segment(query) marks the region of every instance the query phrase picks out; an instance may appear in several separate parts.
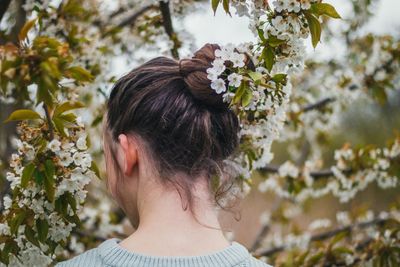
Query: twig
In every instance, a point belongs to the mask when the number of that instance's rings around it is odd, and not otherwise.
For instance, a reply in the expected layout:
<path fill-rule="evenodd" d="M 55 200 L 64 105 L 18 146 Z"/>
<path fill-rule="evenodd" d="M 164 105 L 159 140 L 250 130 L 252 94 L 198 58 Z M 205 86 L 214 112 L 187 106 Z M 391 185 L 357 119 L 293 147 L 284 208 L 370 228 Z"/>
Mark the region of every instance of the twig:
<path fill-rule="evenodd" d="M 318 109 L 332 102 L 336 101 L 336 98 L 332 97 L 327 97 L 317 102 L 304 107 L 302 109 L 303 112 L 312 111 L 310 110 Z"/>
<path fill-rule="evenodd" d="M 265 224 L 260 230 L 258 234 L 256 239 L 249 250 L 252 251 L 256 251 L 259 247 L 260 246 L 262 241 L 264 238 L 268 233 L 270 229 L 269 224 Z"/>
<path fill-rule="evenodd" d="M 310 241 L 319 241 L 327 239 L 333 237 L 338 234 L 344 232 L 350 232 L 358 228 L 363 229 L 361 228 L 366 228 L 373 225 L 380 225 L 384 223 L 390 219 L 390 218 L 383 219 L 381 218 L 376 218 L 369 221 L 357 223 L 356 224 L 340 227 L 336 229 L 321 233 L 314 235 L 310 238 Z M 258 257 L 265 256 L 270 256 L 276 253 L 283 251 L 287 247 L 283 245 L 282 246 L 278 246 L 273 248 L 263 250 L 257 254 Z"/>
<path fill-rule="evenodd" d="M 149 10 L 154 9 L 158 6 L 154 5 L 148 5 L 150 6 L 146 6 L 140 9 L 136 12 L 131 15 L 123 20 L 118 24 L 118 27 L 124 27 L 128 25 L 133 26 L 138 18 L 143 14 Z"/>
<path fill-rule="evenodd" d="M 173 42 L 175 47 L 171 48 L 171 53 L 172 55 L 175 59 L 179 59 L 179 56 L 177 42 L 172 23 L 171 14 L 169 4 L 169 0 L 168 2 L 160 1 L 159 4 L 163 20 L 163 25 L 165 30 L 167 34 Z"/>
<path fill-rule="evenodd" d="M 134 26 L 138 18 L 146 12 L 152 9 L 156 9 L 158 5 L 152 5 L 144 6 L 126 18 L 121 21 L 120 23 L 115 26 L 112 27 L 112 29 L 125 27 L 126 26 Z M 102 21 L 103 20 L 97 19 L 93 21 L 93 25 L 102 28 L 106 26 L 102 22 Z M 113 13 L 109 16 L 108 20 L 110 20 L 117 15 L 124 12 L 126 10 L 124 9 L 119 9 Z M 104 37 L 111 33 L 112 31 L 113 30 L 108 30 L 103 33 Z"/>
<path fill-rule="evenodd" d="M 51 118 L 48 108 L 49 107 L 45 104 L 43 104 L 44 112 L 45 110 L 46 119 L 48 124 L 50 135 L 50 140 L 54 139 L 54 131 Z"/>

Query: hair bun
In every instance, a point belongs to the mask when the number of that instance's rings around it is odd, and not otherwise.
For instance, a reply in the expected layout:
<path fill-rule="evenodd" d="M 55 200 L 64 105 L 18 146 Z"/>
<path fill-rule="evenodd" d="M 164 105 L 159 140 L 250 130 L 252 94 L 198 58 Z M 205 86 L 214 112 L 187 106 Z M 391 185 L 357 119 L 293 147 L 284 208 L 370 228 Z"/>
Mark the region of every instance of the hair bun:
<path fill-rule="evenodd" d="M 221 108 L 229 105 L 223 102 L 222 94 L 217 94 L 211 87 L 211 80 L 208 79 L 206 70 L 211 67 L 212 67 L 212 63 L 215 58 L 214 51 L 221 48 L 218 44 L 212 44 L 208 43 L 195 52 L 193 58 L 181 59 L 179 63 L 179 70 L 188 88 L 194 97 L 199 100 L 208 105 Z"/>

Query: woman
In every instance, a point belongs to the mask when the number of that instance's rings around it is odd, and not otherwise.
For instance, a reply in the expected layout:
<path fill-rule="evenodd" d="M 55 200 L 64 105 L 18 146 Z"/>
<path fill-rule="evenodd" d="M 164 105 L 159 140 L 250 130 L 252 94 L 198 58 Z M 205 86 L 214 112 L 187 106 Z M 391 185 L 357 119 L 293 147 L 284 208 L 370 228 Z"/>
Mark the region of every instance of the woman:
<path fill-rule="evenodd" d="M 224 170 L 224 160 L 238 150 L 240 126 L 236 115 L 223 100 L 221 95 L 212 90 L 206 72 L 214 58 L 214 51 L 220 47 L 214 44 L 206 44 L 190 58 L 178 61 L 165 57 L 157 57 L 136 68 L 118 80 L 113 88 L 108 101 L 104 125 L 104 146 L 107 174 L 107 186 L 111 194 L 126 214 L 136 231 L 124 240 L 113 238 L 105 241 L 97 247 L 67 261 L 58 264 L 57 266 L 186 266 L 228 267 L 233 266 L 269 266 L 250 255 L 248 250 L 238 242 L 229 242 L 224 236 L 218 221 L 218 209 L 221 201 L 229 192 L 226 185 L 233 181 Z M 218 190 L 213 190 L 212 179 L 217 175 L 222 178 Z"/>

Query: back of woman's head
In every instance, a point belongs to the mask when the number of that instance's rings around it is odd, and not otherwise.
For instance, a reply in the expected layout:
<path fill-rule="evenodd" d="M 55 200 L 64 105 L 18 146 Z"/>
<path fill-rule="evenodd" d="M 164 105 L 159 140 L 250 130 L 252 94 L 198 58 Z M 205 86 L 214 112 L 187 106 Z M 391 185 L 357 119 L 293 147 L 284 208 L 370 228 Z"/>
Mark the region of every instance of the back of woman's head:
<path fill-rule="evenodd" d="M 136 68 L 118 80 L 114 85 L 107 104 L 107 127 L 112 137 L 112 141 L 117 142 L 120 133 L 137 135 L 145 142 L 160 177 L 161 181 L 170 182 L 184 189 L 191 205 L 191 188 L 197 179 L 210 179 L 215 175 L 220 175 L 223 165 L 223 161 L 233 154 L 239 144 L 239 123 L 236 115 L 223 100 L 221 95 L 211 89 L 206 70 L 210 67 L 214 57 L 214 51 L 220 47 L 214 44 L 206 44 L 189 59 L 184 59 L 179 61 L 165 57 L 156 57 Z"/>

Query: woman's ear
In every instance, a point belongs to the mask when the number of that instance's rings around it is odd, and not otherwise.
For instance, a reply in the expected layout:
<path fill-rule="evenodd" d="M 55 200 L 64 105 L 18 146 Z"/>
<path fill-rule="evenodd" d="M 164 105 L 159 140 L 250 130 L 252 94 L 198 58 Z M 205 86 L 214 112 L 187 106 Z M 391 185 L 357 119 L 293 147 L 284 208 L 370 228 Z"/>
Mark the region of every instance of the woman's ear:
<path fill-rule="evenodd" d="M 124 173 L 124 175 L 129 176 L 132 174 L 133 169 L 137 163 L 138 158 L 137 155 L 137 146 L 136 142 L 135 142 L 130 139 L 124 134 L 120 134 L 118 137 L 122 155 L 122 159 L 121 159 L 123 163 L 122 169 Z"/>

